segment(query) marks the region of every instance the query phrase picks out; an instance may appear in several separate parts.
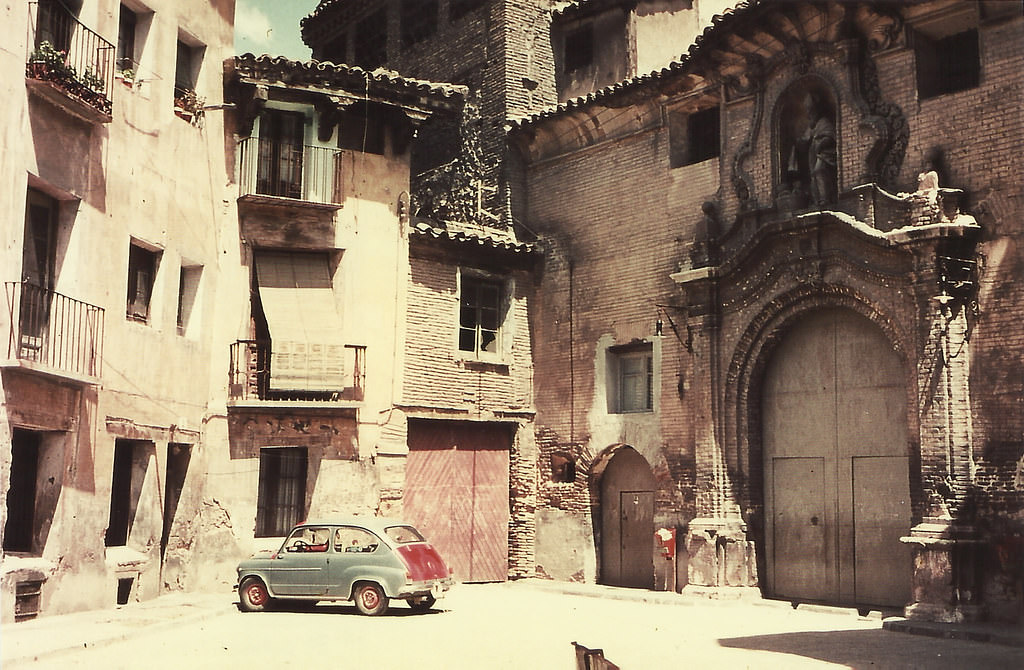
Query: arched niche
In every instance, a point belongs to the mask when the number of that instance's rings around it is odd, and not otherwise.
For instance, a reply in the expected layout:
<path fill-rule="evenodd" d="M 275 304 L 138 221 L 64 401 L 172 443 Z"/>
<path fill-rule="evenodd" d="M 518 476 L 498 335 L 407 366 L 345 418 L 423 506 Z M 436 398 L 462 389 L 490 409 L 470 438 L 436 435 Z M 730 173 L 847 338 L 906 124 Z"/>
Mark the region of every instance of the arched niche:
<path fill-rule="evenodd" d="M 776 202 L 784 210 L 811 208 L 823 209 L 836 202 L 838 194 L 838 168 L 839 108 L 836 96 L 831 86 L 818 76 L 809 75 L 796 80 L 785 89 L 776 101 L 773 115 L 775 140 L 773 161 Z"/>

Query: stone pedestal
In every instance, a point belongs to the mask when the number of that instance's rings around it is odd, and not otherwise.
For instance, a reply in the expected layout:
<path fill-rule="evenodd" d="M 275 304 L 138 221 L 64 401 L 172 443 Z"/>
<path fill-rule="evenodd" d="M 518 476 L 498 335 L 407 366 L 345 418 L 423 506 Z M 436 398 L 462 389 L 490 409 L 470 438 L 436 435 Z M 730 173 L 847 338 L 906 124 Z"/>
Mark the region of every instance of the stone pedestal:
<path fill-rule="evenodd" d="M 757 576 L 754 547 L 747 537 L 746 526 L 741 519 L 725 518 L 695 518 L 689 524 L 685 545 L 688 556 L 688 582 L 690 586 L 719 588 L 723 589 L 757 586 Z"/>
<path fill-rule="evenodd" d="M 901 542 L 911 544 L 914 550 L 912 588 L 913 602 L 904 609 L 908 618 L 945 622 L 977 621 L 981 615 L 978 569 L 979 542 L 973 528 L 942 519 L 927 519 L 913 528 L 909 536 L 901 538 Z"/>

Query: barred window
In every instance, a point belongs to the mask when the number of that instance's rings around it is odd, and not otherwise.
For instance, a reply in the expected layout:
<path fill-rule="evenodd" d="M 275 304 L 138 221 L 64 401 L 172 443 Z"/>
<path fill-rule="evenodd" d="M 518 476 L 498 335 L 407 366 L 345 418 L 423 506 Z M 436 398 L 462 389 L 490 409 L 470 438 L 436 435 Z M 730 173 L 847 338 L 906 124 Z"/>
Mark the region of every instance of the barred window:
<path fill-rule="evenodd" d="M 299 447 L 261 448 L 260 455 L 256 529 L 256 537 L 277 537 L 286 535 L 305 516 L 305 502 L 307 467 L 307 449 Z"/>

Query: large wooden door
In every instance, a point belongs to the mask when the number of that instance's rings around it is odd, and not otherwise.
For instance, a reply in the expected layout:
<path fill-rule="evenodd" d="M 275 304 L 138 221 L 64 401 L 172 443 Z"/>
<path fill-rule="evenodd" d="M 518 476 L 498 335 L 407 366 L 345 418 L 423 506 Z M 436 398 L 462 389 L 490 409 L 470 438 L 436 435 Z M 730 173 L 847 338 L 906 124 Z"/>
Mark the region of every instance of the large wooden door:
<path fill-rule="evenodd" d="M 846 310 L 828 310 L 807 317 L 786 334 L 767 366 L 763 390 L 763 423 L 765 478 L 767 589 L 775 597 L 842 604 L 900 606 L 909 600 L 911 561 L 909 549 L 898 538 L 910 531 L 909 478 L 905 381 L 902 362 L 880 330 L 864 318 Z"/>
<path fill-rule="evenodd" d="M 504 424 L 474 424 L 469 422 L 414 420 L 409 422 L 404 511 L 406 518 L 420 529 L 436 547 L 455 572 L 455 578 L 461 582 L 505 581 L 508 573 L 509 475 L 509 456 L 511 445 L 511 430 Z"/>

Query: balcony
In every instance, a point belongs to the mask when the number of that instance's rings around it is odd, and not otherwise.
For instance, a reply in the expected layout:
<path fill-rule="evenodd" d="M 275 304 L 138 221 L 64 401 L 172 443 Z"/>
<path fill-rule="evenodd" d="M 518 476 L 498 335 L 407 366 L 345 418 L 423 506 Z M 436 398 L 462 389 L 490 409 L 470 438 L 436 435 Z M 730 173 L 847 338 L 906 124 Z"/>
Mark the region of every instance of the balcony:
<path fill-rule="evenodd" d="M 7 356 L 7 363 L 92 383 L 98 380 L 101 373 L 102 348 L 105 313 L 104 309 L 25 282 L 5 282 L 10 328 Z"/>
<path fill-rule="evenodd" d="M 241 340 L 231 345 L 229 379 L 229 402 L 234 405 L 275 403 L 297 405 L 351 405 L 360 403 L 364 398 L 366 346 L 352 345 L 338 345 L 340 359 L 323 353 L 324 346 L 310 345 L 288 351 L 275 351 L 269 341 Z M 287 365 L 287 372 L 277 376 L 273 369 L 275 365 L 282 369 Z"/>
<path fill-rule="evenodd" d="M 106 123 L 111 120 L 112 106 L 110 95 L 114 79 L 116 50 L 113 44 L 79 22 L 75 16 L 56 0 L 29 2 L 30 13 L 29 44 L 31 51 L 27 56 L 26 72 L 27 82 L 32 92 L 73 114 L 91 123 Z"/>
<path fill-rule="evenodd" d="M 342 151 L 336 148 L 291 144 L 286 142 L 250 137 L 239 142 L 239 183 L 241 200 L 282 204 L 295 204 L 332 209 L 338 209 L 342 200 L 341 161 Z"/>

